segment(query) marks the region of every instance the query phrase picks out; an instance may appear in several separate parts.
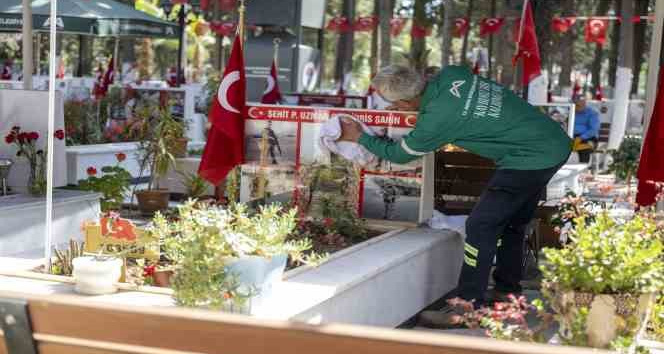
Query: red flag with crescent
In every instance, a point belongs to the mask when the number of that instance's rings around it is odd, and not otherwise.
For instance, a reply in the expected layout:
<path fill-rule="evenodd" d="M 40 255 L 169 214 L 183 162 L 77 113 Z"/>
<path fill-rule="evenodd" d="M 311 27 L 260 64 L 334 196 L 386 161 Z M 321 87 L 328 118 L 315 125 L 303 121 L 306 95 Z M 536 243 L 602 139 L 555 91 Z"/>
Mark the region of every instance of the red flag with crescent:
<path fill-rule="evenodd" d="M 341 16 L 338 16 L 331 18 L 326 27 L 327 31 L 328 30 L 339 33 L 346 32 L 351 29 L 351 27 L 350 22 L 347 17 Z"/>
<path fill-rule="evenodd" d="M 411 30 L 411 36 L 414 38 L 424 38 L 431 35 L 432 33 L 432 28 L 429 26 L 422 26 L 414 22 L 413 22 Z"/>
<path fill-rule="evenodd" d="M 213 99 L 208 118 L 211 124 L 198 172 L 200 176 L 216 186 L 224 179 L 230 170 L 244 161 L 244 119 L 246 100 L 246 82 L 243 56 L 240 36 L 236 36 L 228 63 L 225 70 L 215 98 Z"/>
<path fill-rule="evenodd" d="M 554 17 L 551 24 L 552 26 L 552 30 L 559 33 L 564 33 L 568 31 L 575 23 L 576 21 L 576 17 Z"/>
<path fill-rule="evenodd" d="M 532 8 L 529 1 L 526 1 L 524 11 L 524 16 L 522 16 L 519 26 L 519 28 L 516 54 L 513 59 L 513 65 L 516 65 L 519 59 L 523 59 L 523 78 L 522 82 L 524 86 L 541 74 L 541 61 L 539 51 L 532 10 Z"/>
<path fill-rule="evenodd" d="M 237 28 L 237 24 L 232 22 L 228 22 L 212 21 L 210 24 L 210 29 L 219 36 L 224 37 L 229 37 L 236 32 Z"/>
<path fill-rule="evenodd" d="M 237 0 L 219 0 L 219 6 L 222 11 L 227 12 L 233 11 L 235 9 L 237 2 Z"/>
<path fill-rule="evenodd" d="M 279 104 L 282 99 L 278 82 L 278 77 L 276 63 L 273 59 L 270 73 L 267 77 L 266 88 L 261 99 L 261 103 L 266 104 Z"/>
<path fill-rule="evenodd" d="M 480 22 L 480 36 L 484 37 L 485 36 L 497 33 L 500 30 L 504 23 L 504 18 L 483 18 Z"/>
<path fill-rule="evenodd" d="M 375 16 L 363 16 L 365 17 L 360 17 L 356 19 L 353 25 L 353 30 L 360 32 L 368 32 L 372 31 L 376 29 L 378 24 L 378 18 Z"/>
<path fill-rule="evenodd" d="M 664 140 L 664 65 L 661 65 L 659 75 L 659 85 L 649 125 L 648 125 L 640 160 L 637 174 L 638 180 L 638 191 L 636 200 L 639 205 L 646 206 L 651 205 L 656 202 L 658 193 L 664 193 L 664 190 L 658 190 L 656 183 L 660 183 L 664 182 L 664 165 L 662 162 L 662 156 L 664 156 L 664 144 L 660 143 Z"/>
<path fill-rule="evenodd" d="M 109 87 L 113 84 L 114 80 L 114 61 L 111 55 L 107 69 L 103 76 L 98 92 L 99 92 L 99 98 L 103 97 L 107 94 Z"/>
<path fill-rule="evenodd" d="M 596 43 L 601 46 L 605 44 L 607 36 L 608 20 L 599 19 L 595 18 L 591 18 L 586 22 L 585 33 L 585 41 L 589 43 Z"/>
<path fill-rule="evenodd" d="M 406 19 L 397 17 L 398 18 L 394 18 L 390 19 L 390 30 L 391 36 L 395 37 L 399 35 L 403 30 L 406 24 Z"/>
<path fill-rule="evenodd" d="M 456 18 L 454 21 L 453 36 L 456 37 L 463 37 L 467 32 L 469 28 L 470 22 L 468 18 Z"/>

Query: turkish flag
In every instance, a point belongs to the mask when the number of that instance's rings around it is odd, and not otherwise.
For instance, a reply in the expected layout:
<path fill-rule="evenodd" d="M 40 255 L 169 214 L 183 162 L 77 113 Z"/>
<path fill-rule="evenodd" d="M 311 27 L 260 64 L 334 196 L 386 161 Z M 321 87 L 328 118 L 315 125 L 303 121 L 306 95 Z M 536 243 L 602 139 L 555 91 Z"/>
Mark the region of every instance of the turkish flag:
<path fill-rule="evenodd" d="M 600 45 L 604 45 L 606 41 L 608 24 L 608 20 L 604 20 L 595 18 L 591 18 L 586 22 L 585 33 L 585 41 L 591 43 L 596 43 Z"/>
<path fill-rule="evenodd" d="M 221 10 L 225 12 L 229 12 L 234 10 L 237 2 L 237 0 L 219 0 L 219 5 Z"/>
<path fill-rule="evenodd" d="M 467 32 L 469 28 L 469 19 L 467 18 L 456 18 L 454 21 L 453 36 L 456 37 L 463 37 Z"/>
<path fill-rule="evenodd" d="M 533 79 L 541 74 L 541 63 L 537 39 L 532 11 L 532 8 L 529 1 L 526 1 L 526 7 L 524 10 L 525 15 L 521 20 L 519 24 L 519 28 L 517 46 L 517 53 L 513 59 L 513 65 L 516 65 L 519 59 L 523 59 L 523 69 L 522 82 L 525 87 L 528 83 Z"/>
<path fill-rule="evenodd" d="M 554 17 L 552 21 L 552 30 L 556 32 L 563 33 L 567 32 L 575 23 L 576 21 L 576 17 Z"/>
<path fill-rule="evenodd" d="M 234 33 L 235 33 L 237 29 L 237 25 L 235 23 L 231 22 L 226 22 L 214 21 L 210 23 L 210 29 L 214 32 L 219 36 L 224 37 L 229 37 Z"/>
<path fill-rule="evenodd" d="M 363 17 L 358 17 L 353 25 L 353 30 L 356 31 L 365 32 L 369 32 L 375 30 L 378 24 L 378 18 L 374 16 L 367 16 Z"/>
<path fill-rule="evenodd" d="M 482 37 L 496 33 L 500 30 L 504 23 L 504 18 L 483 18 L 480 22 L 480 36 Z"/>
<path fill-rule="evenodd" d="M 230 56 L 215 98 L 209 111 L 208 118 L 211 124 L 198 172 L 200 176 L 216 186 L 224 179 L 230 170 L 244 161 L 244 117 L 246 101 L 246 82 L 243 56 L 240 36 L 236 36 Z"/>
<path fill-rule="evenodd" d="M 406 24 L 406 19 L 402 18 L 391 18 L 390 21 L 391 35 L 395 37 L 399 35 L 403 30 Z"/>
<path fill-rule="evenodd" d="M 101 63 L 100 63 L 97 70 L 97 74 L 93 89 L 93 93 L 96 99 L 100 99 L 105 95 L 102 91 L 103 80 L 104 74 L 104 70 Z"/>
<path fill-rule="evenodd" d="M 432 33 L 432 29 L 431 27 L 421 26 L 414 22 L 413 22 L 411 30 L 411 36 L 415 38 L 424 38 L 431 35 Z"/>
<path fill-rule="evenodd" d="M 328 30 L 339 33 L 346 32 L 351 29 L 350 21 L 345 17 L 341 16 L 338 16 L 331 18 L 326 27 L 327 31 Z"/>
<path fill-rule="evenodd" d="M 267 78 L 266 88 L 261 99 L 261 103 L 266 104 L 279 104 L 282 99 L 278 82 L 278 77 L 276 64 L 274 60 L 273 60 L 270 74 Z"/>
<path fill-rule="evenodd" d="M 601 101 L 603 99 L 603 95 L 601 86 L 598 86 L 595 91 L 594 98 L 596 100 Z"/>
<path fill-rule="evenodd" d="M 664 156 L 664 129 L 664 66 L 660 66 L 659 81 L 659 86 L 653 111 L 646 135 L 640 158 L 639 167 L 637 174 L 638 182 L 638 191 L 636 200 L 639 205 L 644 206 L 649 206 L 656 202 L 656 197 L 659 191 L 654 182 L 664 182 L 664 163 L 662 163 L 662 156 Z"/>

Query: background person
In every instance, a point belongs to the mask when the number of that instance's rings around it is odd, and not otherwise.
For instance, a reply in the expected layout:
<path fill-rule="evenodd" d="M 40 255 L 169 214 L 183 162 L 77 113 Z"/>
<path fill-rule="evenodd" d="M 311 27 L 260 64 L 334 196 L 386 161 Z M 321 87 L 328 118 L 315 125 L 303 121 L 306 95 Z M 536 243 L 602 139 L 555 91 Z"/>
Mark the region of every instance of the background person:
<path fill-rule="evenodd" d="M 597 145 L 600 127 L 600 122 L 599 113 L 592 108 L 587 106 L 586 98 L 582 95 L 579 95 L 574 98 L 575 108 L 575 121 L 574 126 L 575 148 L 578 154 L 580 162 L 587 163 L 590 161 L 590 157 Z"/>
<path fill-rule="evenodd" d="M 464 262 L 457 289 L 458 296 L 479 306 L 484 304 L 493 258 L 497 256 L 497 265 L 493 275 L 496 283 L 494 296 L 498 298 L 507 293 L 519 293 L 521 289 L 523 246 L 526 226 L 531 221 L 542 192 L 552 177 L 568 158 L 571 150 L 571 141 L 559 124 L 515 94 L 492 81 L 473 74 L 463 66 L 448 66 L 427 84 L 422 75 L 409 68 L 401 66 L 389 66 L 381 70 L 374 79 L 372 84 L 379 94 L 392 103 L 392 109 L 419 111 L 416 128 L 398 142 L 390 142 L 365 134 L 358 123 L 349 120 L 343 123 L 341 140 L 357 142 L 379 157 L 402 165 L 437 150 L 444 144 L 452 144 L 494 161 L 498 168 L 467 220 L 464 253 Z M 425 326 L 445 328 L 462 326 L 460 318 L 467 310 L 457 305 L 448 305 L 440 311 L 425 311 L 420 316 L 420 323 Z M 500 234 L 502 242 L 498 249 L 497 244 Z"/>

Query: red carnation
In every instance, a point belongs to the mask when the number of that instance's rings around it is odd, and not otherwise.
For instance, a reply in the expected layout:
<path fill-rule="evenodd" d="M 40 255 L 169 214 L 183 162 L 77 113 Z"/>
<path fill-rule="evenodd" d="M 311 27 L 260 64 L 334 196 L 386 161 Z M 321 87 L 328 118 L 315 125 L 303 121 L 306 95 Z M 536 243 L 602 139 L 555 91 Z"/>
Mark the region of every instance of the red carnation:
<path fill-rule="evenodd" d="M 126 158 L 126 154 L 122 153 L 117 153 L 116 156 L 117 161 L 120 162 L 124 161 Z"/>
<path fill-rule="evenodd" d="M 143 270 L 143 277 L 153 276 L 155 274 L 156 270 L 156 266 L 154 265 L 146 265 Z"/>
<path fill-rule="evenodd" d="M 91 166 L 87 168 L 87 174 L 90 176 L 94 176 L 98 173 L 97 172 L 96 168 Z"/>
<path fill-rule="evenodd" d="M 57 129 L 54 134 L 55 138 L 60 139 L 58 140 L 63 140 L 65 136 L 65 134 L 63 130 L 61 129 Z"/>
<path fill-rule="evenodd" d="M 18 142 L 21 144 L 25 143 L 28 139 L 28 134 L 24 132 L 22 132 L 17 135 Z"/>
<path fill-rule="evenodd" d="M 8 144 L 12 144 L 15 140 L 16 137 L 15 134 L 11 133 L 5 137 L 5 142 Z"/>
<path fill-rule="evenodd" d="M 28 139 L 31 140 L 37 140 L 39 137 L 39 133 L 37 132 L 31 132 L 27 134 Z"/>

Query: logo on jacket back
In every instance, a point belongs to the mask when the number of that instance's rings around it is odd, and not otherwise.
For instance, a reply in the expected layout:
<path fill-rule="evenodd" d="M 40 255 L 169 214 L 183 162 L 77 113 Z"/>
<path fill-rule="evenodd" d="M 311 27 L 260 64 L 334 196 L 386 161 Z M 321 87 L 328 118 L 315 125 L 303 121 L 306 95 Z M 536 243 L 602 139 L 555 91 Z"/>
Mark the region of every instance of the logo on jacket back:
<path fill-rule="evenodd" d="M 458 80 L 452 82 L 452 86 L 449 90 L 449 92 L 453 95 L 458 98 L 462 97 L 461 96 L 459 92 L 459 88 L 465 83 L 465 80 Z"/>

